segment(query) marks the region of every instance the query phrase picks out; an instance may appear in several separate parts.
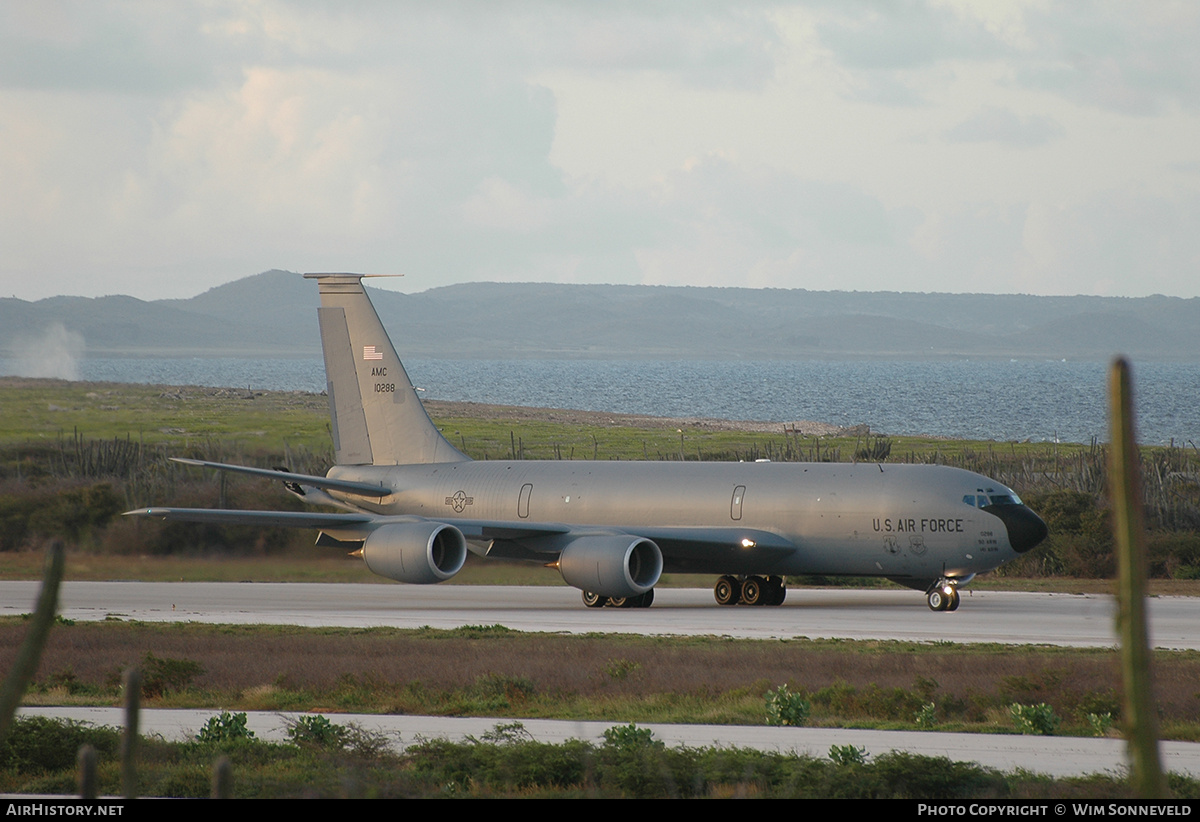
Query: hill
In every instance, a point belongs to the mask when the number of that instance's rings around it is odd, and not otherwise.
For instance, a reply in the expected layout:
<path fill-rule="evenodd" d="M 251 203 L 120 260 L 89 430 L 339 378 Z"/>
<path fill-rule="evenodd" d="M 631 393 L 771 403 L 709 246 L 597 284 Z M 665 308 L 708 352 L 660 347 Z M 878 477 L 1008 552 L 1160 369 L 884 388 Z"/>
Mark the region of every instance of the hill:
<path fill-rule="evenodd" d="M 440 287 L 413 294 L 372 289 L 372 298 L 402 355 L 429 357 L 673 359 L 905 359 L 997 358 L 1106 359 L 1117 351 L 1142 360 L 1194 361 L 1200 357 L 1200 299 L 1165 298 L 1049 297 L 1018 295 L 811 291 L 806 290 L 521 283 L 472 283 Z M 81 338 L 87 354 L 98 356 L 318 356 L 315 287 L 294 272 L 270 271 L 228 283 L 186 300 L 142 301 L 128 296 L 57 297 L 34 302 L 0 298 L 0 353 L 11 357 L 56 325 Z"/>

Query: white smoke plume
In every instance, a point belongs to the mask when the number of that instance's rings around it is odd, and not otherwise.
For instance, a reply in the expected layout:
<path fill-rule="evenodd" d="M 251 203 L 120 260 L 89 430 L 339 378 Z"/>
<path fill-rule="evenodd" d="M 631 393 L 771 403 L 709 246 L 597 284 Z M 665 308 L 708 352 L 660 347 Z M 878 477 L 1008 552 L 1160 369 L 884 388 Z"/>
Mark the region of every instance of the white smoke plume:
<path fill-rule="evenodd" d="M 84 339 L 79 333 L 67 330 L 61 323 L 54 323 L 46 328 L 38 338 L 15 341 L 12 346 L 13 355 L 12 362 L 17 376 L 79 380 L 78 360 L 82 357 L 86 347 Z"/>

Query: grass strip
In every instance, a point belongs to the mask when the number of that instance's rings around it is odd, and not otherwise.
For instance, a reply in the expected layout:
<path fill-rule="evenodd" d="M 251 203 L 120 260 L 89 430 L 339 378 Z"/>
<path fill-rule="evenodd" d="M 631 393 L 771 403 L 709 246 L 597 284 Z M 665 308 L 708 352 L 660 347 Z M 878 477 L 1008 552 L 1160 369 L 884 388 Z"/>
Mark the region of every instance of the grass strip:
<path fill-rule="evenodd" d="M 139 665 L 147 682 L 144 706 L 231 709 L 584 719 L 645 723 L 764 724 L 767 696 L 784 684 L 812 706 L 807 724 L 836 727 L 1018 733 L 1011 705 L 1049 706 L 1061 735 L 1109 735 L 1117 732 L 1119 674 L 1114 650 L 834 640 L 734 640 L 726 638 L 532 634 L 491 625 L 452 630 L 350 629 L 110 622 L 63 624 L 53 631 L 27 705 L 118 705 L 121 671 Z M 1200 681 L 1200 653 L 1159 651 L 1154 657 L 1159 676 L 1159 707 L 1164 738 L 1200 741 L 1200 706 L 1194 682 Z M 7 665 L 25 627 L 20 619 L 0 620 L 0 666 Z"/>

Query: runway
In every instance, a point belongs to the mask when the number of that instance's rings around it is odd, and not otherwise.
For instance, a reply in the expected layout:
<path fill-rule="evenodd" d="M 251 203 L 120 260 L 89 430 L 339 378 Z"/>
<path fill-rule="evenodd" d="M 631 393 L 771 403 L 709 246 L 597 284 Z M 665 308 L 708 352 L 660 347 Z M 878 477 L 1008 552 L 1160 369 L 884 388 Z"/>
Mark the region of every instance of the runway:
<path fill-rule="evenodd" d="M 85 621 L 113 618 L 148 621 L 359 627 L 442 628 L 498 624 L 520 631 L 567 633 L 607 632 L 652 635 L 706 635 L 756 639 L 804 637 L 970 643 L 1043 644 L 1078 647 L 1115 646 L 1115 603 L 1111 596 L 965 591 L 960 609 L 952 613 L 932 613 L 919 592 L 898 590 L 792 589 L 783 607 L 717 607 L 708 589 L 659 589 L 650 609 L 585 609 L 576 590 L 565 586 L 528 587 L 374 584 L 66 582 L 61 589 L 60 612 L 66 618 Z M 1160 648 L 1200 650 L 1200 598 L 1162 597 L 1149 600 L 1152 644 Z M 26 581 L 0 581 L 0 616 L 30 612 L 39 583 Z"/>

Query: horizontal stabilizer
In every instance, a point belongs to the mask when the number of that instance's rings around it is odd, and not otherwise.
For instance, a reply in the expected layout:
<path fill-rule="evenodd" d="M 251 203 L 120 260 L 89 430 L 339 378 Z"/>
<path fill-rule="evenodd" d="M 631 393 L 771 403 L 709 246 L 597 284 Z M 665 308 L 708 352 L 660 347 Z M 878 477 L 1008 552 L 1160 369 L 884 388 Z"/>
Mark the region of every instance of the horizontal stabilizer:
<path fill-rule="evenodd" d="M 392 493 L 392 489 L 375 484 L 308 475 L 275 470 L 181 458 L 170 458 L 174 462 L 217 470 L 251 475 L 330 490 L 334 490 L 367 497 L 382 498 Z"/>

